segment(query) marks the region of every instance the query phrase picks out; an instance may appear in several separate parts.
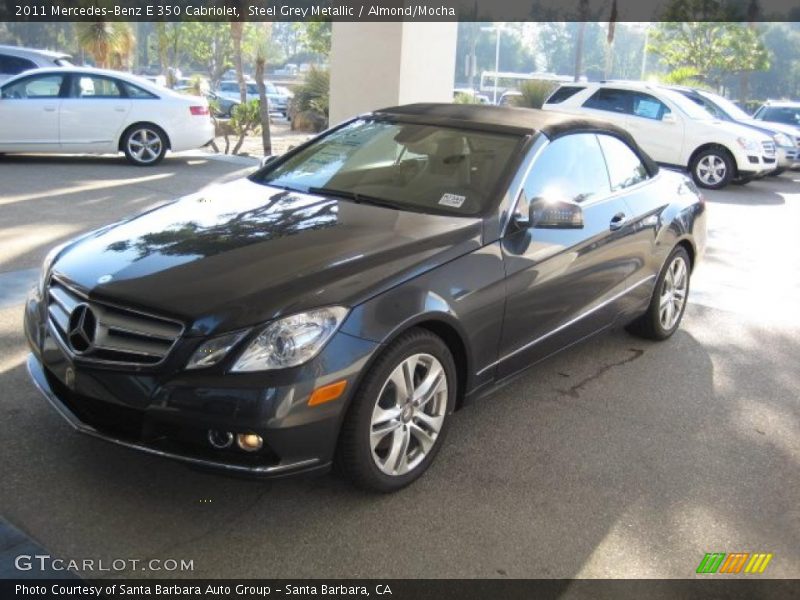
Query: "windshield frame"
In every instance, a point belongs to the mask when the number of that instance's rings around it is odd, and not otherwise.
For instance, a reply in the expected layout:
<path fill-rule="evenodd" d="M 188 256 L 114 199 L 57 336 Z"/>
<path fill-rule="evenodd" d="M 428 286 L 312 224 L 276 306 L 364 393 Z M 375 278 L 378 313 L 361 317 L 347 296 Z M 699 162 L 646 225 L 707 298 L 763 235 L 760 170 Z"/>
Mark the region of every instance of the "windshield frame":
<path fill-rule="evenodd" d="M 660 88 L 661 94 L 677 108 L 688 118 L 696 121 L 715 120 L 715 116 L 710 113 L 704 108 L 695 103 L 695 102 L 681 93 L 667 88 Z"/>
<path fill-rule="evenodd" d="M 325 131 L 297 146 L 262 167 L 246 178 L 252 182 L 262 186 L 305 194 L 314 194 L 303 190 L 294 190 L 267 182 L 263 178 L 292 158 L 303 151 L 333 134 L 359 120 L 392 124 L 414 124 L 482 133 L 511 135 L 518 138 L 511 155 L 511 159 L 499 173 L 494 189 L 487 195 L 489 199 L 481 211 L 471 214 L 457 214 L 451 210 L 421 209 L 417 207 L 397 207 L 398 211 L 458 218 L 479 219 L 497 215 L 500 206 L 508 192 L 518 170 L 525 160 L 528 148 L 532 140 L 539 136 L 539 132 L 529 132 L 522 128 L 495 126 L 477 122 L 458 121 L 450 119 L 436 119 L 407 115 L 367 114 L 355 117 Z M 359 201 L 338 197 L 337 199 L 358 204 Z M 394 203 L 389 198 L 386 203 Z"/>
<path fill-rule="evenodd" d="M 732 101 L 720 95 L 703 90 L 702 90 L 697 93 L 716 106 L 730 118 L 736 121 L 748 120 L 752 120 L 752 116 L 747 114 L 747 113 Z"/>

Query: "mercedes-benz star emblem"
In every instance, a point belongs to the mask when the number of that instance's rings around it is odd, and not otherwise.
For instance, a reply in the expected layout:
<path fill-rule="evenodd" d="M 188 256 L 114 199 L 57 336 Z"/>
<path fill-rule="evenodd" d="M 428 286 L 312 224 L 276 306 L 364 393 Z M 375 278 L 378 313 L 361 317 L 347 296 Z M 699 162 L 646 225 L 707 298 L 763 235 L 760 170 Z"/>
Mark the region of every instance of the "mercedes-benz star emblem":
<path fill-rule="evenodd" d="M 92 348 L 96 334 L 97 320 L 89 305 L 82 303 L 76 306 L 72 311 L 69 318 L 69 324 L 68 339 L 70 347 L 78 354 L 84 354 Z"/>

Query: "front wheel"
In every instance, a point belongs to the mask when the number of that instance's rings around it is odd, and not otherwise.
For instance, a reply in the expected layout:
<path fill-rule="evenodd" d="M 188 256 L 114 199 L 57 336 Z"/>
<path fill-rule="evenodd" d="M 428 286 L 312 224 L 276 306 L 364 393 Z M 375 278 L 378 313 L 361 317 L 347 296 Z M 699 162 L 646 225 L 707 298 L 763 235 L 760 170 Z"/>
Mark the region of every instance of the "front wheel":
<path fill-rule="evenodd" d="M 122 148 L 128 161 L 137 166 L 152 166 L 157 164 L 163 159 L 167 149 L 166 136 L 160 128 L 149 125 L 138 125 L 129 129 L 124 135 L 122 141 Z"/>
<path fill-rule="evenodd" d="M 728 185 L 734 175 L 735 164 L 732 158 L 727 150 L 720 148 L 709 148 L 699 153 L 694 157 L 689 165 L 692 177 L 698 186 L 708 189 L 721 189 Z"/>
<path fill-rule="evenodd" d="M 442 339 L 427 330 L 413 329 L 401 336 L 389 346 L 370 369 L 354 398 L 343 425 L 337 452 L 337 464 L 341 471 L 359 487 L 378 492 L 392 492 L 404 487 L 420 477 L 433 461 L 441 446 L 455 401 L 456 387 L 456 367 L 451 353 Z"/>
<path fill-rule="evenodd" d="M 689 292 L 690 276 L 690 259 L 685 248 L 678 246 L 673 251 L 668 258 L 657 279 L 652 298 L 646 313 L 633 322 L 628 327 L 629 331 L 644 338 L 660 341 L 669 338 L 678 329 L 684 313 Z"/>

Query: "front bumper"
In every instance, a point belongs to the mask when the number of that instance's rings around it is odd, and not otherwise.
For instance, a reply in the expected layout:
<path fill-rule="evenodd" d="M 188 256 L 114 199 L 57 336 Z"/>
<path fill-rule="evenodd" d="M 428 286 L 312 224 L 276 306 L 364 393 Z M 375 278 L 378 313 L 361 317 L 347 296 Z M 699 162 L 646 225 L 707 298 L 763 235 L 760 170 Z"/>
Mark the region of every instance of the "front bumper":
<path fill-rule="evenodd" d="M 336 334 L 319 356 L 306 365 L 280 373 L 227 374 L 223 369 L 187 372 L 175 366 L 183 364 L 196 345 L 193 340 L 183 340 L 165 363 L 157 368 L 121 369 L 82 362 L 66 351 L 46 320 L 40 317 L 39 302 L 29 298 L 25 313 L 25 331 L 32 352 L 28 359 L 28 370 L 34 384 L 61 416 L 77 431 L 115 444 L 199 467 L 261 477 L 278 477 L 328 469 L 332 461 L 341 423 L 361 370 L 379 345 L 341 333 Z M 264 439 L 264 447 L 256 452 L 246 452 L 233 445 L 226 449 L 216 449 L 209 444 L 208 433 L 210 429 L 238 433 L 256 433 Z M 326 404 L 308 407 L 308 399 L 314 388 L 343 379 L 347 381 L 344 395 Z"/>
<path fill-rule="evenodd" d="M 777 148 L 777 158 L 778 168 L 783 169 L 795 169 L 800 168 L 800 147 L 796 148 L 779 146 Z"/>

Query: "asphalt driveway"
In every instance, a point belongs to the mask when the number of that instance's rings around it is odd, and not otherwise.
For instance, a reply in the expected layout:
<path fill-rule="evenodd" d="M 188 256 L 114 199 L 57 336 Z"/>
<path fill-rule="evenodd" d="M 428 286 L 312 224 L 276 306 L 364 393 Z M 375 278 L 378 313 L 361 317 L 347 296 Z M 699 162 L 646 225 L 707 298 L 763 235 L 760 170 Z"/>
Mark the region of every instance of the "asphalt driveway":
<path fill-rule="evenodd" d="M 63 558 L 193 560 L 194 571 L 170 573 L 132 570 L 124 574 L 146 577 L 691 577 L 705 552 L 773 552 L 766 577 L 800 577 L 800 231 L 800 173 L 708 193 L 710 249 L 695 275 L 684 327 L 668 343 L 647 343 L 619 330 L 576 347 L 536 367 L 488 399 L 458 412 L 437 462 L 418 483 L 396 495 L 377 496 L 360 493 L 333 476 L 265 483 L 203 473 L 74 434 L 27 380 L 21 321 L 22 300 L 47 249 L 60 240 L 216 181 L 241 175 L 248 167 L 197 155 L 170 158 L 154 169 L 137 169 L 112 158 L 0 157 L 0 479 L 0 514 L 51 552 Z M 9 573 L 8 557 L 1 556 L 0 573 Z"/>

